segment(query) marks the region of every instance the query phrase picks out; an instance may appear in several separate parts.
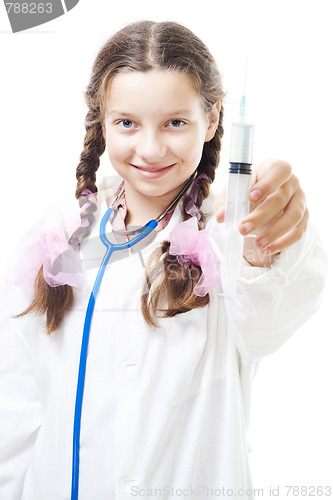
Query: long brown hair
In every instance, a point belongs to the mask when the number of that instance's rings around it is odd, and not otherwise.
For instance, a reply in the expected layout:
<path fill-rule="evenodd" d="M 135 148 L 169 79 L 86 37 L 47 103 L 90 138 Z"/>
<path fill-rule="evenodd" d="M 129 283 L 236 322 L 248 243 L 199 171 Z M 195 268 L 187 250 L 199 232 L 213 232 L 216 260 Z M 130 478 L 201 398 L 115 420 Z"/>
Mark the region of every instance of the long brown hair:
<path fill-rule="evenodd" d="M 107 93 L 109 85 L 116 74 L 127 71 L 147 72 L 153 70 L 180 72 L 189 76 L 195 84 L 196 89 L 202 98 L 204 107 L 207 113 L 211 110 L 215 103 L 222 101 L 224 95 L 221 84 L 221 78 L 213 57 L 201 40 L 188 29 L 178 23 L 143 21 L 128 25 L 110 38 L 100 50 L 94 62 L 90 80 L 84 95 L 88 110 L 85 120 L 86 134 L 84 140 L 84 146 L 76 172 L 77 183 L 76 194 L 81 207 L 85 203 L 85 209 L 80 217 L 89 219 L 90 224 L 86 227 L 82 227 L 72 235 L 70 242 L 74 247 L 90 232 L 96 208 L 94 203 L 86 204 L 86 197 L 82 194 L 86 189 L 97 193 L 96 180 L 96 172 L 106 145 L 103 135 Z M 209 295 L 198 297 L 193 293 L 193 289 L 200 276 L 200 268 L 192 264 L 186 269 L 178 263 L 177 258 L 168 254 L 169 242 L 164 241 L 158 253 L 154 252 L 150 259 L 146 275 L 147 281 L 142 297 L 142 311 L 147 323 L 156 327 L 158 316 L 168 317 L 207 305 L 209 301 Z M 32 303 L 21 315 L 34 311 L 40 314 L 46 314 L 46 326 L 49 334 L 59 327 L 66 313 L 71 309 L 74 297 L 72 288 L 67 284 L 52 288 L 44 281 L 42 267 L 35 281 L 35 296 Z M 204 144 L 202 157 L 197 168 L 197 174 L 204 173 L 214 180 L 221 150 L 223 107 L 221 108 L 217 130 L 212 140 Z M 209 181 L 201 177 L 196 205 L 199 210 L 204 199 L 208 196 L 210 188 Z M 183 199 L 183 220 L 190 218 L 184 209 L 187 199 Z M 163 255 L 162 264 L 157 255 L 161 256 L 161 250 Z M 174 278 L 169 280 L 171 270 Z M 163 271 L 161 280 L 161 265 Z M 162 301 L 166 307 L 161 307 Z"/>

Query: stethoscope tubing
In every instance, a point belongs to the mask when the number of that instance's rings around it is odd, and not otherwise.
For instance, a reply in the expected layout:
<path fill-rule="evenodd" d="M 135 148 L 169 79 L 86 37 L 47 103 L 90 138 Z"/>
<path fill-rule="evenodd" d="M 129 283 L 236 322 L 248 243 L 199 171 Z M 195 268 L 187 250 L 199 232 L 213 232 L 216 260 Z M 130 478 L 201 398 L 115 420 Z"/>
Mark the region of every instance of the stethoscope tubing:
<path fill-rule="evenodd" d="M 86 312 L 82 338 L 79 366 L 74 418 L 73 437 L 72 472 L 72 479 L 71 500 L 77 500 L 79 487 L 79 462 L 81 419 L 85 377 L 89 339 L 92 319 L 97 295 L 107 266 L 114 251 L 118 251 L 130 248 L 150 234 L 153 229 L 157 226 L 158 222 L 154 220 L 149 221 L 146 225 L 139 229 L 139 234 L 130 240 L 124 243 L 118 244 L 111 243 L 105 235 L 106 225 L 112 213 L 112 208 L 109 208 L 104 215 L 100 224 L 100 239 L 107 248 L 101 264 L 99 268 L 89 300 Z"/>

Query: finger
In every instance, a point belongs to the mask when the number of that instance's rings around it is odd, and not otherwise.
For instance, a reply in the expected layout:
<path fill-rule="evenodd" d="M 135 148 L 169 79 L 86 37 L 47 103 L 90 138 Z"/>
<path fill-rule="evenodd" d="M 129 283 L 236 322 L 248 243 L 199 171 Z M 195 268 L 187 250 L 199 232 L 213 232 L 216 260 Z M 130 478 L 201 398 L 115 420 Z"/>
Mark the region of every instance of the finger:
<path fill-rule="evenodd" d="M 220 223 L 224 222 L 225 216 L 225 208 L 224 206 L 220 206 L 218 210 L 215 213 L 216 217 L 216 221 L 219 223 Z"/>
<path fill-rule="evenodd" d="M 268 223 L 273 219 L 277 217 L 284 211 L 295 194 L 299 192 L 301 196 L 305 196 L 303 192 L 300 188 L 298 179 L 293 175 L 288 181 L 282 185 L 279 189 L 269 196 L 261 203 L 245 218 L 241 222 L 240 230 L 243 235 L 247 234 L 252 231 L 257 232 L 260 228 Z"/>
<path fill-rule="evenodd" d="M 292 168 L 287 162 L 280 160 L 269 160 L 257 166 L 258 172 L 256 176 L 256 182 L 252 185 L 249 196 L 250 201 L 254 202 L 258 202 L 259 200 L 263 200 L 273 193 L 291 178 L 292 174 Z M 262 168 L 263 172 L 260 172 Z"/>
<path fill-rule="evenodd" d="M 219 223 L 224 221 L 225 211 L 225 204 L 226 188 L 225 186 L 221 193 L 216 199 L 213 204 L 213 210 L 215 213 L 217 222 L 219 222 Z"/>
<path fill-rule="evenodd" d="M 266 227 L 264 231 L 257 235 L 256 243 L 259 248 L 267 247 L 288 233 L 301 222 L 307 209 L 306 208 L 305 197 L 303 191 L 298 191 L 292 198 L 282 215 L 274 222 Z"/>
<path fill-rule="evenodd" d="M 275 241 L 270 245 L 266 246 L 263 250 L 263 254 L 267 255 L 271 254 L 271 255 L 279 253 L 283 250 L 295 243 L 302 237 L 306 230 L 308 225 L 309 213 L 307 209 L 306 210 L 304 216 L 300 222 L 290 231 L 281 238 Z"/>

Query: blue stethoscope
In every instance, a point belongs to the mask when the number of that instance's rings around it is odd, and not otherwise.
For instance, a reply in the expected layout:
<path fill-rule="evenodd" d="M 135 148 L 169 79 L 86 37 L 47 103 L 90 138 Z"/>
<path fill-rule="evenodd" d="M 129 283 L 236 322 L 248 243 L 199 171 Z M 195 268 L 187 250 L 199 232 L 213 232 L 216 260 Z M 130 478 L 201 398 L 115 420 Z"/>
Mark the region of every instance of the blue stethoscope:
<path fill-rule="evenodd" d="M 158 224 L 166 215 L 170 211 L 174 208 L 191 183 L 196 174 L 193 174 L 188 180 L 186 184 L 178 195 L 162 214 L 157 218 L 148 222 L 145 226 L 131 231 L 114 231 L 119 234 L 127 236 L 137 234 L 132 239 L 123 243 L 112 243 L 106 236 L 106 226 L 112 214 L 113 219 L 117 212 L 117 203 L 124 192 L 124 187 L 115 199 L 111 207 L 107 209 L 100 223 L 100 238 L 102 242 L 106 247 L 106 251 L 98 271 L 89 300 L 86 312 L 82 338 L 78 375 L 74 418 L 73 437 L 72 472 L 72 479 L 71 500 L 78 500 L 79 478 L 79 462 L 80 440 L 82 406 L 85 378 L 88 347 L 92 318 L 96 299 L 105 271 L 111 256 L 115 251 L 119 251 L 131 248 L 149 235 Z"/>

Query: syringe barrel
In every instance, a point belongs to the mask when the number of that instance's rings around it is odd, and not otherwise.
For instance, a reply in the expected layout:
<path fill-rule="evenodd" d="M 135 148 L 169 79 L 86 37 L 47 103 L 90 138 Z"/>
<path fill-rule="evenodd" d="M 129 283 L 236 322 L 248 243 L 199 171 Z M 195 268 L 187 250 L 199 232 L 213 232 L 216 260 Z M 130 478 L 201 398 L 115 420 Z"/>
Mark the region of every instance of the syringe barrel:
<path fill-rule="evenodd" d="M 227 193 L 225 219 L 225 260 L 223 284 L 224 295 L 232 297 L 237 294 L 237 282 L 241 266 L 243 251 L 244 237 L 240 234 L 238 226 L 240 222 L 249 212 L 249 193 L 251 182 L 251 170 L 250 165 L 238 164 L 231 164 L 227 189 Z M 243 168 L 248 173 L 235 173 L 236 167 Z M 234 168 L 234 173 L 231 172 Z"/>
<path fill-rule="evenodd" d="M 253 144 L 254 134 L 254 125 L 239 121 L 232 124 L 230 153 L 229 162 L 232 163 L 247 164 L 251 165 L 252 163 Z"/>
<path fill-rule="evenodd" d="M 240 222 L 249 212 L 249 193 L 251 182 L 251 171 L 249 167 L 248 173 L 229 173 L 229 176 L 227 190 L 226 209 L 225 218 L 225 230 L 227 234 L 231 232 L 236 232 L 239 236 L 241 238 L 238 227 Z M 232 168 L 231 164 L 230 168 Z"/>

